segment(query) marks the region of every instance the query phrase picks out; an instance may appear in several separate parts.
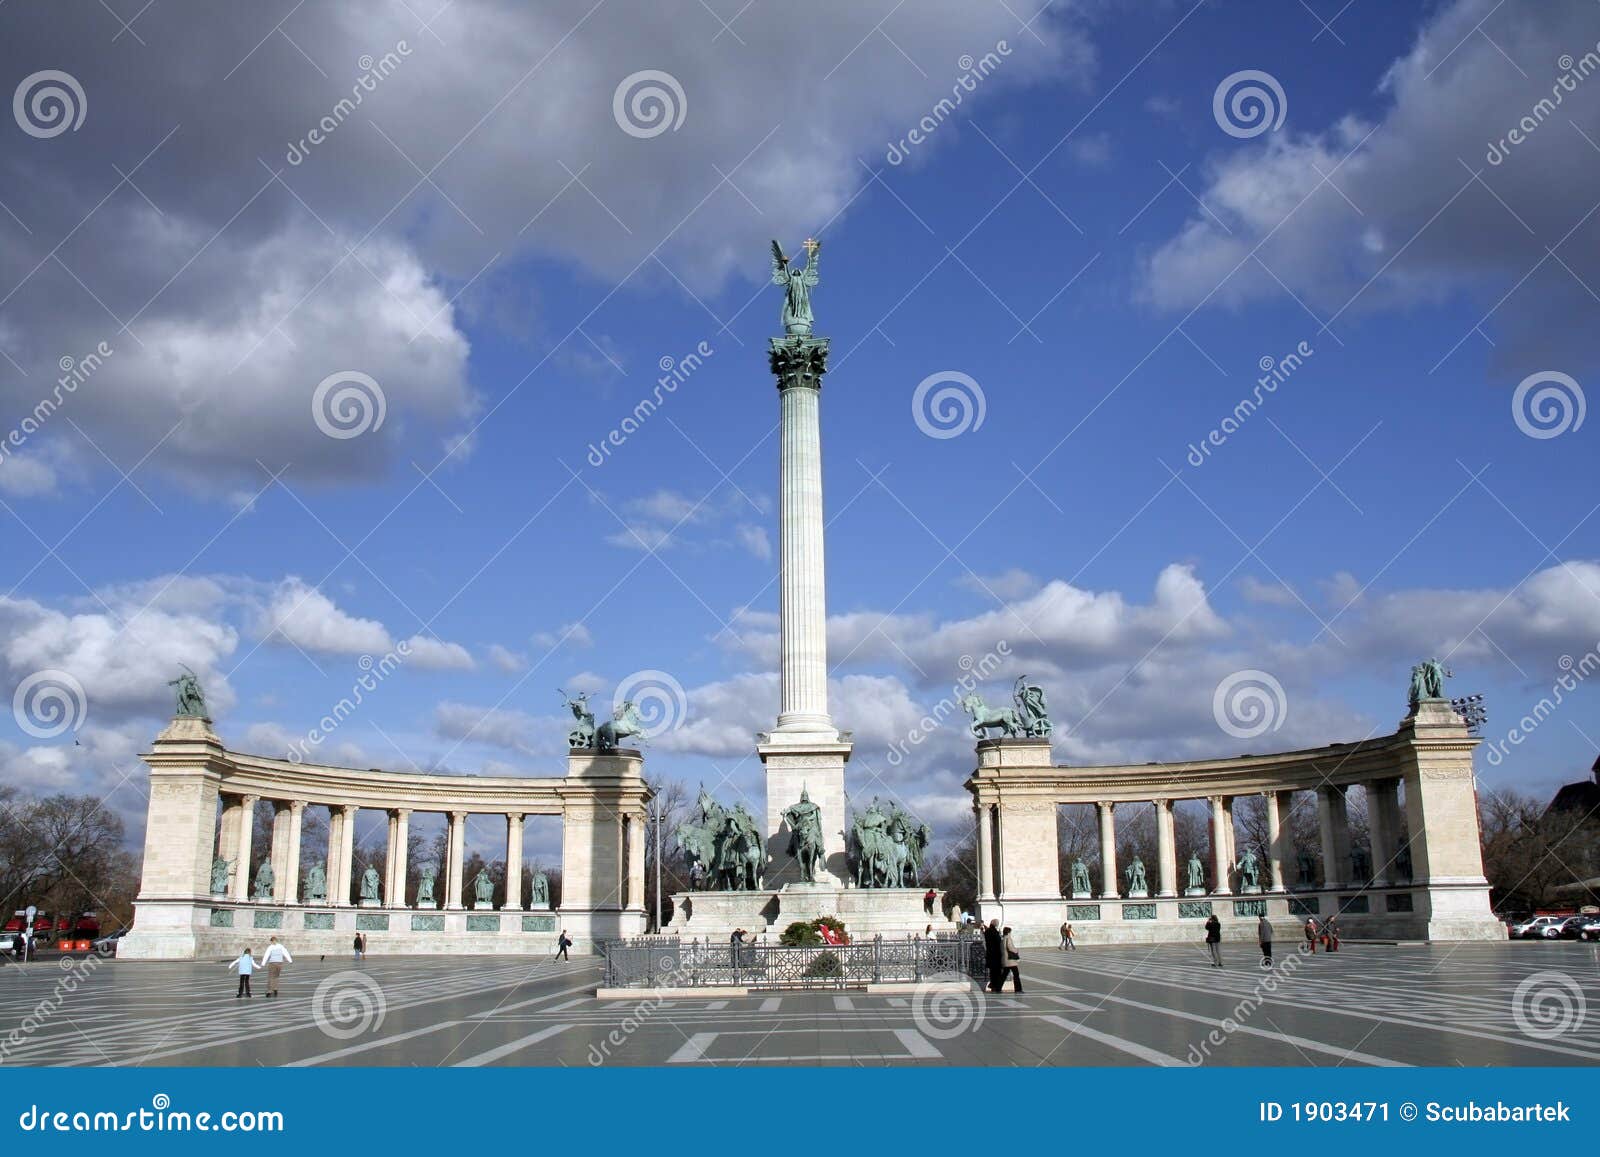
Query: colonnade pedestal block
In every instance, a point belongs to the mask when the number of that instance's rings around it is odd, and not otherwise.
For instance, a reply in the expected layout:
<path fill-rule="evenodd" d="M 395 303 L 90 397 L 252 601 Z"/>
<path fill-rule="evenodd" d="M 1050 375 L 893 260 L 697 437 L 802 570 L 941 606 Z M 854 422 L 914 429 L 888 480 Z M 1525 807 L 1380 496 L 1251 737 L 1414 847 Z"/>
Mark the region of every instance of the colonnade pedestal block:
<path fill-rule="evenodd" d="M 756 749 L 765 767 L 767 854 L 765 885 L 768 890 L 802 882 L 800 863 L 789 853 L 790 831 L 783 817 L 784 811 L 801 800 L 802 791 L 819 807 L 823 836 L 823 856 L 815 868 L 816 884 L 838 888 L 849 877 L 845 833 L 845 766 L 852 752 L 851 741 L 839 739 L 837 731 L 813 734 L 775 732 L 763 737 Z"/>
<path fill-rule="evenodd" d="M 136 959 L 193 958 L 206 917 L 196 903 L 208 896 L 225 751 L 207 719 L 179 716 L 161 733 L 144 759 L 151 769 L 141 886 L 136 903 L 138 916 L 135 927 L 118 945 L 118 957 Z M 224 852 L 231 848 L 236 858 L 241 809 L 231 809 L 232 826 L 223 824 Z M 248 864 L 235 869 L 248 875 Z"/>
<path fill-rule="evenodd" d="M 602 753 L 591 749 L 573 749 L 568 756 L 567 783 L 582 785 L 582 794 L 569 800 L 563 810 L 563 835 L 561 919 L 568 928 L 591 939 L 642 935 L 647 920 L 644 905 L 644 830 L 649 792 L 642 775 L 642 755 L 631 748 Z"/>

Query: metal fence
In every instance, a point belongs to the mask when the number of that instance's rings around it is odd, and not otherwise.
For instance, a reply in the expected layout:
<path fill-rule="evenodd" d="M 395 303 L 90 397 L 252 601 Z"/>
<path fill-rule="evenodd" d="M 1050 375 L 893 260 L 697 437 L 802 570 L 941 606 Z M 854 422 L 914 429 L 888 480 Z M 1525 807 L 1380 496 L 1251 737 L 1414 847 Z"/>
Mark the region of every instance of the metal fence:
<path fill-rule="evenodd" d="M 603 946 L 606 988 L 681 988 L 730 986 L 773 990 L 862 988 L 872 983 L 983 976 L 983 947 L 981 938 L 972 936 L 943 936 L 934 938 L 876 939 L 853 944 L 796 946 L 758 943 L 736 946 L 731 943 L 659 937 L 607 941 Z"/>

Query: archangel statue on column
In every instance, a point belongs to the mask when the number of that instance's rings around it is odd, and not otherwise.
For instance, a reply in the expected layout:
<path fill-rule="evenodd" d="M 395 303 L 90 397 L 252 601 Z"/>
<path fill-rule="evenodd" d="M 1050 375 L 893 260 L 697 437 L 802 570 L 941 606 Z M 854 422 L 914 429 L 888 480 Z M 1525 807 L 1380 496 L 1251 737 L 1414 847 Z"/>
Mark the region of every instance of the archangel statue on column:
<path fill-rule="evenodd" d="M 772 240 L 773 270 L 772 274 L 773 284 L 786 287 L 781 319 L 786 334 L 808 335 L 812 333 L 814 319 L 810 301 L 811 289 L 819 283 L 818 258 L 821 243 L 808 237 L 804 245 L 808 255 L 806 263 L 799 267 L 793 265 L 776 240 Z"/>

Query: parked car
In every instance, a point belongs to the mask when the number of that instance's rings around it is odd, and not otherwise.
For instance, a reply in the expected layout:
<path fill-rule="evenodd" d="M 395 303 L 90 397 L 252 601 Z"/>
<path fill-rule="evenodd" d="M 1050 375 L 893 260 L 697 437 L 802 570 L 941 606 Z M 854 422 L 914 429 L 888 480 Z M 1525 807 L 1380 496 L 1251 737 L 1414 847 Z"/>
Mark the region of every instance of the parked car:
<path fill-rule="evenodd" d="M 1540 915 L 1513 927 L 1511 934 L 1513 938 L 1532 939 L 1559 939 L 1561 925 L 1566 921 L 1567 917 L 1546 915 Z"/>
<path fill-rule="evenodd" d="M 110 934 L 93 940 L 92 949 L 106 955 L 113 955 L 120 940 L 127 932 L 127 928 L 120 928 Z"/>
<path fill-rule="evenodd" d="M 1600 917 L 1589 915 L 1585 915 L 1577 918 L 1579 922 L 1574 932 L 1574 938 L 1591 941 L 1600 940 Z"/>
<path fill-rule="evenodd" d="M 1579 939 L 1582 926 L 1590 922 L 1591 917 L 1579 914 L 1568 917 L 1561 921 L 1557 928 L 1557 936 L 1562 939 Z"/>

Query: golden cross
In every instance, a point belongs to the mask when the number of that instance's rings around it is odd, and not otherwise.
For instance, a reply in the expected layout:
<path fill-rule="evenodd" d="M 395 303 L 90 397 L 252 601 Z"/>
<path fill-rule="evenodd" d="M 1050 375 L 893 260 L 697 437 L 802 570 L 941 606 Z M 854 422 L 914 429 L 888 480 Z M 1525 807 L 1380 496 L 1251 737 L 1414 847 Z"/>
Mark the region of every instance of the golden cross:
<path fill-rule="evenodd" d="M 808 237 L 804 242 L 803 246 L 807 251 L 809 255 L 820 248 L 820 243 L 813 238 Z"/>

